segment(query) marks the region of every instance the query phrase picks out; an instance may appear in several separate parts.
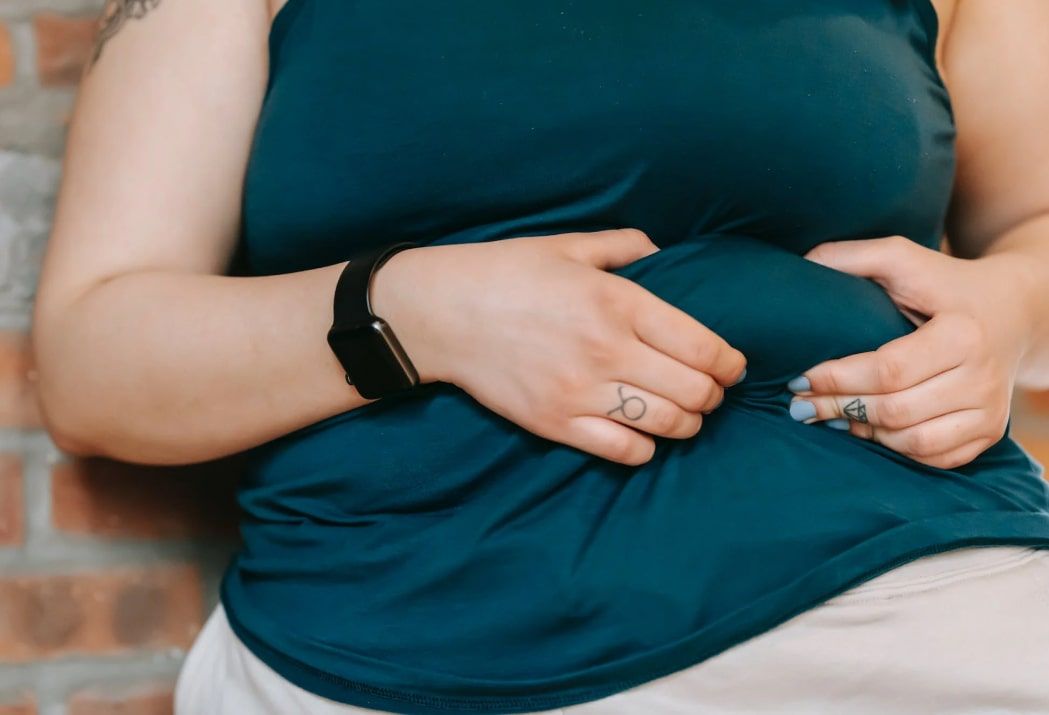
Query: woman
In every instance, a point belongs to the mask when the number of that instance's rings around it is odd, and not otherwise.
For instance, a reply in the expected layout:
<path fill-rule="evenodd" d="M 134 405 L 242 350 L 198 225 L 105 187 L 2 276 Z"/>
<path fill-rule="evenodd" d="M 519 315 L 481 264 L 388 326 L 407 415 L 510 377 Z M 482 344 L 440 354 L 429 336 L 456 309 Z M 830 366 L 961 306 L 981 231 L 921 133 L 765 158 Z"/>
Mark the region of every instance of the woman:
<path fill-rule="evenodd" d="M 250 467 L 240 490 L 245 545 L 224 576 L 221 601 L 190 654 L 177 687 L 179 713 L 526 712 L 630 713 L 761 712 L 1047 712 L 1049 499 L 1040 466 L 1007 435 L 1012 386 L 1049 386 L 1049 140 L 1037 118 L 1049 115 L 1049 90 L 1025 79 L 1049 73 L 1049 9 L 1037 0 L 882 0 L 604 2 L 420 3 L 291 0 L 280 9 L 255 1 L 111 0 L 98 53 L 80 94 L 33 327 L 44 410 L 57 444 L 68 451 L 152 463 L 188 463 L 246 450 Z M 368 300 L 404 352 L 343 331 L 340 313 Z M 367 248 L 416 243 L 380 261 Z M 954 256 L 937 251 L 944 227 Z"/>

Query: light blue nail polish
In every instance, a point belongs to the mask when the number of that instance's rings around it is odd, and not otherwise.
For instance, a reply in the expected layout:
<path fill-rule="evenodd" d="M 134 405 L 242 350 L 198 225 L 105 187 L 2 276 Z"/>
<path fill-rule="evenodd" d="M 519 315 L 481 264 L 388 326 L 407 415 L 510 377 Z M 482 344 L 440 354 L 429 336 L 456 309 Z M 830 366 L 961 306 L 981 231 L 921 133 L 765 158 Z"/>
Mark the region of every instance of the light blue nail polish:
<path fill-rule="evenodd" d="M 744 368 L 744 369 L 740 376 L 735 383 L 734 383 L 730 386 L 734 386 L 740 383 L 745 379 L 747 372 L 746 368 Z"/>
<path fill-rule="evenodd" d="M 800 422 L 815 417 L 817 413 L 815 405 L 811 402 L 804 400 L 796 400 L 791 403 L 789 409 L 791 417 L 796 421 Z"/>
<path fill-rule="evenodd" d="M 810 391 L 811 389 L 811 384 L 809 379 L 805 376 L 801 375 L 790 380 L 787 384 L 788 389 L 793 392 Z"/>
<path fill-rule="evenodd" d="M 828 427 L 839 430 L 849 430 L 850 424 L 850 420 L 846 418 L 834 418 L 836 419 L 827 420 L 823 423 Z"/>

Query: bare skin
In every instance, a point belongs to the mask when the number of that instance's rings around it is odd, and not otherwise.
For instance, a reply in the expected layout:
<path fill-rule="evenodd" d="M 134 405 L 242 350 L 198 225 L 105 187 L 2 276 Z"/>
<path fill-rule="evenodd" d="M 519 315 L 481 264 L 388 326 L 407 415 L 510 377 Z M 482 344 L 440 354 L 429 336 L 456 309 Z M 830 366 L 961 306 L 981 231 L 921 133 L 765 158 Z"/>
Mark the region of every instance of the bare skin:
<path fill-rule="evenodd" d="M 118 33 L 128 20 L 144 18 L 148 13 L 159 5 L 160 0 L 107 0 L 100 21 L 89 66 L 93 66 L 98 60 L 107 42 Z"/>
<path fill-rule="evenodd" d="M 339 264 L 285 275 L 249 278 L 223 276 L 235 246 L 245 167 L 267 73 L 266 36 L 278 5 L 255 0 L 110 1 L 107 13 L 140 4 L 148 13 L 128 16 L 105 39 L 84 78 L 71 125 L 65 172 L 35 309 L 32 335 L 44 418 L 58 445 L 70 453 L 176 465 L 232 454 L 367 402 L 344 383 L 341 368 L 324 341 Z M 697 321 L 608 270 L 656 250 L 644 234 L 626 227 L 619 231 L 414 249 L 398 253 L 379 273 L 371 295 L 376 311 L 391 322 L 425 380 L 449 381 L 526 429 L 614 461 L 637 465 L 651 459 L 655 436 L 691 438 L 745 368 L 745 357 Z M 938 2 L 941 15 L 952 17 L 940 39 L 944 70 L 956 99 L 961 167 L 951 232 L 959 254 L 1002 253 L 1019 277 L 988 271 L 985 277 L 1012 290 L 1029 341 L 1015 365 L 1021 384 L 1049 385 L 1049 320 L 1049 299 L 1033 287 L 1049 283 L 1049 181 L 1049 143 L 1036 118 L 1048 115 L 1049 90 L 1014 78 L 1047 75 L 1048 10 L 1040 0 L 1014 0 L 1007 11 L 992 0 L 959 0 L 956 9 Z M 499 331 L 477 333 L 474 326 L 498 323 Z M 470 280 L 447 280 L 457 272 Z"/>

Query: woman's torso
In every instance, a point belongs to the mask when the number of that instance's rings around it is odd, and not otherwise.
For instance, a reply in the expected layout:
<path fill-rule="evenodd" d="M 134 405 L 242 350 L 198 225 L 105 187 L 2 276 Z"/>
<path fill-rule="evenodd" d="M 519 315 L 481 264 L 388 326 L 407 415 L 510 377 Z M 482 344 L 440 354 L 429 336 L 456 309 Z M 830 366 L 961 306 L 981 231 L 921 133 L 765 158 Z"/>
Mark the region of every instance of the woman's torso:
<path fill-rule="evenodd" d="M 964 543 L 1049 543 L 1046 493 L 1038 466 L 1008 437 L 967 466 L 951 471 L 926 467 L 873 443 L 788 418 L 786 380 L 823 359 L 869 350 L 913 328 L 875 284 L 807 262 L 800 255 L 821 241 L 900 234 L 936 248 L 952 184 L 954 127 L 947 94 L 932 62 L 937 19 L 928 0 L 598 2 L 594 0 L 423 3 L 289 0 L 272 28 L 272 71 L 245 186 L 243 249 L 250 273 L 281 273 L 337 263 L 364 246 L 401 240 L 445 244 L 630 226 L 645 230 L 664 250 L 619 271 L 704 321 L 748 355 L 748 374 L 693 440 L 661 442 L 653 462 L 632 470 L 539 438 L 496 416 L 450 385 L 433 385 L 333 417 L 255 449 L 240 494 L 245 545 L 224 578 L 223 597 L 233 627 L 251 648 L 287 678 L 333 699 L 406 712 L 540 710 L 598 697 L 701 660 L 899 562 Z"/>

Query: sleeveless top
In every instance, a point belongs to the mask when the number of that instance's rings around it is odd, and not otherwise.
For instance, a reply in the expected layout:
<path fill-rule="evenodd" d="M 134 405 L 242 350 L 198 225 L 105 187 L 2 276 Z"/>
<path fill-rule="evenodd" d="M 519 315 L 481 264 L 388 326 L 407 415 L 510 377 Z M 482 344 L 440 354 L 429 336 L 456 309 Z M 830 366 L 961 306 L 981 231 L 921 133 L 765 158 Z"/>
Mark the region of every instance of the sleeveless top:
<path fill-rule="evenodd" d="M 790 418 L 788 380 L 823 360 L 871 350 L 915 329 L 876 283 L 807 261 L 801 255 L 821 241 L 900 235 L 937 249 L 954 174 L 954 126 L 949 97 L 934 64 L 937 19 L 929 0 L 621 0 L 411 0 L 288 0 L 270 30 L 271 71 L 245 183 L 242 246 L 250 275 L 278 274 L 338 263 L 365 246 L 407 240 L 437 245 L 633 226 L 646 231 L 663 249 L 617 271 L 709 325 L 748 357 L 748 372 L 692 440 L 661 439 L 650 463 L 628 468 L 536 436 L 493 413 L 451 384 L 432 384 L 337 415 L 250 450 L 240 492 L 243 544 L 223 576 L 221 597 L 233 628 L 248 647 L 283 677 L 319 695 L 350 704 L 401 713 L 524 712 L 553 709 L 603 697 L 700 662 L 868 578 L 923 555 L 976 544 L 1049 545 L 1049 496 L 1040 465 L 1007 434 L 970 464 L 948 470 L 927 466 L 866 439 Z"/>

